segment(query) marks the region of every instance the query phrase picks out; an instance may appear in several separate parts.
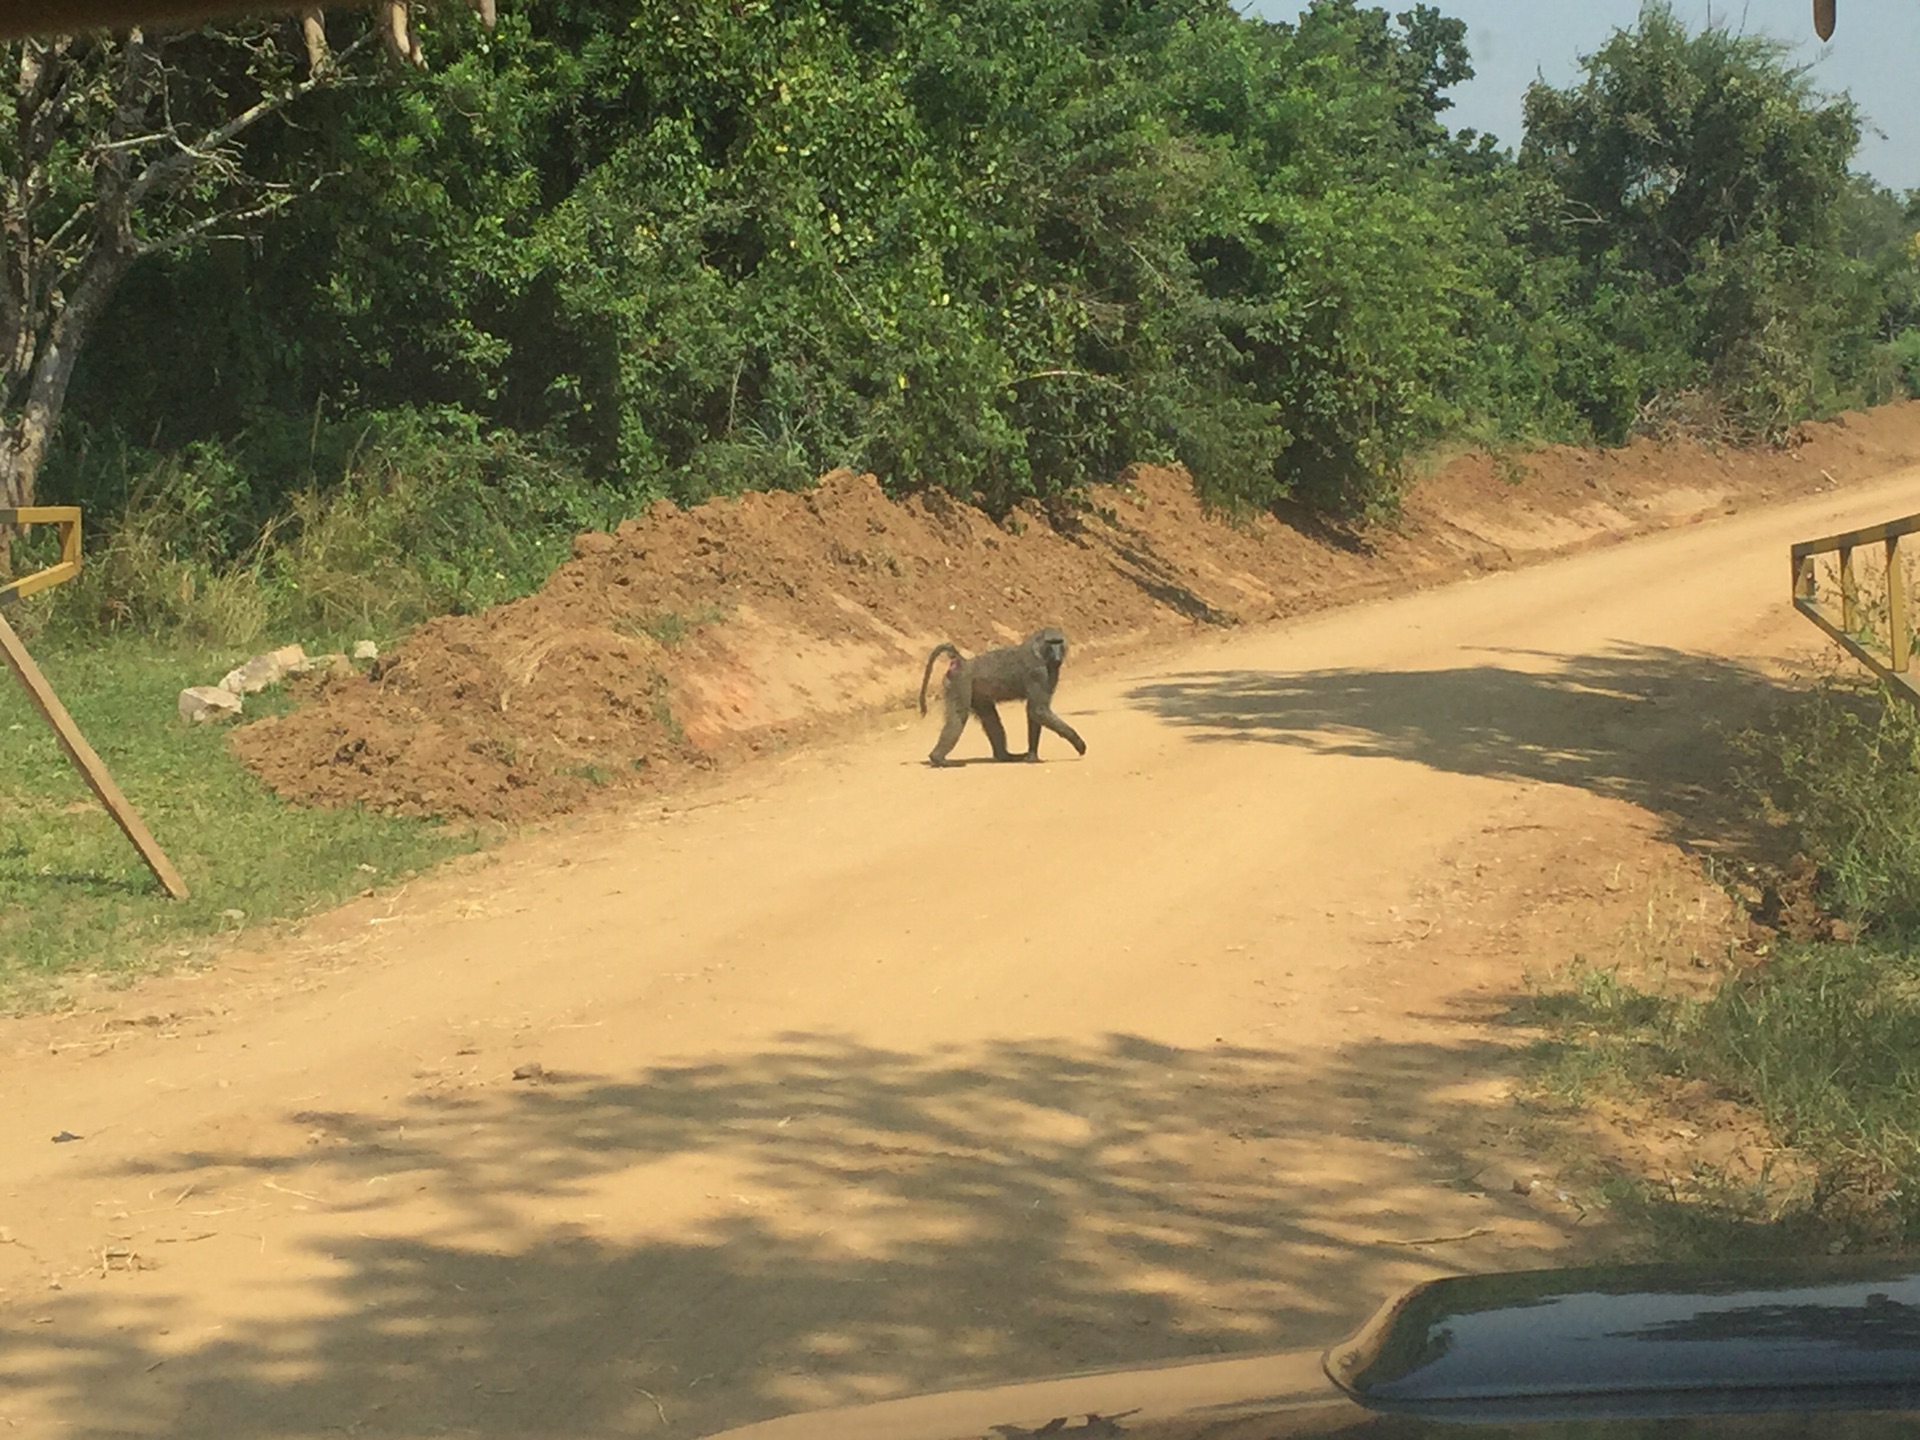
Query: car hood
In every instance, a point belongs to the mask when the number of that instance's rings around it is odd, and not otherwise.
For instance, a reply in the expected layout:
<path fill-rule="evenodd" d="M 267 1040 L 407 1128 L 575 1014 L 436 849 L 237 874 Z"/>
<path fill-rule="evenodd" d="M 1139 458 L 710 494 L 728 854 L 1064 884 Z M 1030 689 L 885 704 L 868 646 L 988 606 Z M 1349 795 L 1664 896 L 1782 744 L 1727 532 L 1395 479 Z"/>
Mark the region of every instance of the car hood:
<path fill-rule="evenodd" d="M 1395 1435 L 1422 1435 L 1427 1425 L 1864 1411 L 1899 1417 L 1893 1433 L 1908 1433 L 1920 1408 L 1920 1260 L 1838 1258 L 1741 1264 L 1585 1268 L 1449 1278 L 1418 1285 L 1380 1308 L 1355 1334 L 1329 1348 L 1132 1368 L 910 1398 L 784 1417 L 726 1432 L 715 1440 L 1075 1440 L 1178 1440 L 1258 1435 L 1266 1440 L 1361 1431 L 1396 1416 Z"/>

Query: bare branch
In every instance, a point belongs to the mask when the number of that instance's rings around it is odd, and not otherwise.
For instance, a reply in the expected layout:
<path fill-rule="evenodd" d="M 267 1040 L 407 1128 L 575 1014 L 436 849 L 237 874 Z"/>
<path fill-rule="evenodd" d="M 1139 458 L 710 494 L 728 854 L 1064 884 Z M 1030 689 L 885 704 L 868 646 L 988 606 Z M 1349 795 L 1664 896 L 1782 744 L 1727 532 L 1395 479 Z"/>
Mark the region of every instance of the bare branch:
<path fill-rule="evenodd" d="M 101 142 L 88 147 L 87 155 L 96 156 L 117 151 L 129 151 L 162 142 L 173 138 L 168 130 L 164 129 L 134 136 Z"/>
<path fill-rule="evenodd" d="M 249 238 L 245 233 L 221 234 L 222 227 L 243 224 L 270 217 L 296 201 L 317 192 L 324 184 L 338 177 L 339 171 L 318 175 L 303 186 L 269 186 L 245 204 L 205 216 L 158 239 L 141 242 L 135 252 L 137 258 L 178 249 L 199 240 L 209 238 L 242 239 Z"/>
<path fill-rule="evenodd" d="M 92 219 L 96 209 L 95 202 L 89 199 L 80 203 L 71 215 L 47 237 L 41 241 L 38 248 L 42 254 L 58 254 L 75 235 L 91 227 Z"/>
<path fill-rule="evenodd" d="M 69 110 L 69 84 L 73 73 L 65 61 L 72 42 L 63 39 L 56 42 L 27 42 L 22 48 L 16 113 L 24 120 L 20 127 L 21 164 L 25 178 L 25 191 L 29 206 L 38 198 L 44 182 L 44 166 L 59 136 Z"/>
<path fill-rule="evenodd" d="M 22 110 L 37 110 L 53 100 L 68 78 L 68 72 L 59 62 L 64 59 L 72 44 L 70 39 L 62 38 L 51 41 L 30 41 L 23 44 L 17 97 Z"/>
<path fill-rule="evenodd" d="M 183 141 L 179 152 L 149 165 L 128 189 L 128 203 L 135 208 L 157 192 L 165 194 L 192 171 L 196 162 L 225 147 L 260 121 L 269 118 L 314 91 L 335 84 L 334 70 L 371 42 L 374 32 L 368 31 L 335 56 L 335 64 L 323 73 L 312 74 L 285 90 L 264 97 L 191 144 Z"/>

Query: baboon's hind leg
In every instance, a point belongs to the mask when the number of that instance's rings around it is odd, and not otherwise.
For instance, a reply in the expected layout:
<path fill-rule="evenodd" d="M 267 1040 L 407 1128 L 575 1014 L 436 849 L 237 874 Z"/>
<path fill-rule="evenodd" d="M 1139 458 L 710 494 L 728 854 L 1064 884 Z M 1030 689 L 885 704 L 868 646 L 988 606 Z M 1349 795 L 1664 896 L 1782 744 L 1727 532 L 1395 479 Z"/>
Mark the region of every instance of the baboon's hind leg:
<path fill-rule="evenodd" d="M 989 702 L 976 700 L 973 710 L 989 740 L 994 759 L 998 761 L 1007 761 L 1017 758 L 1008 751 L 1006 732 L 995 706 Z"/>
<path fill-rule="evenodd" d="M 943 689 L 945 704 L 945 717 L 943 728 L 929 757 L 929 762 L 936 766 L 946 765 L 949 754 L 956 744 L 965 726 L 969 713 L 968 696 L 956 694 L 956 687 L 951 679 Z"/>

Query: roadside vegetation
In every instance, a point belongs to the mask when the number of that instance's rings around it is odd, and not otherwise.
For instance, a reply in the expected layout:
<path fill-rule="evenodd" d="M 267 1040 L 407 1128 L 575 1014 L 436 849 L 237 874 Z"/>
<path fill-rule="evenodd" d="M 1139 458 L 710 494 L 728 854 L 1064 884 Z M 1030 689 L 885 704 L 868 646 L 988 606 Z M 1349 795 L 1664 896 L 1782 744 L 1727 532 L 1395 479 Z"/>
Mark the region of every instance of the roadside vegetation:
<path fill-rule="evenodd" d="M 87 649 L 56 649 L 42 660 L 51 681 L 189 883 L 192 899 L 179 903 L 162 898 L 137 855 L 93 798 L 17 685 L 0 685 L 0 996 L 0 1010 L 46 999 L 51 982 L 67 971 L 127 976 L 152 965 L 181 963 L 206 952 L 210 936 L 301 914 L 398 881 L 475 843 L 473 833 L 362 812 L 296 808 L 278 801 L 228 753 L 222 733 L 172 722 L 177 690 L 218 676 L 232 656 L 188 647 L 108 640 Z"/>
<path fill-rule="evenodd" d="M 1767 937 L 1754 954 L 1735 956 L 1713 984 L 1672 983 L 1653 969 L 1580 966 L 1524 1008 L 1549 1034 L 1535 1054 L 1533 1099 L 1552 1108 L 1575 1111 L 1609 1098 L 1670 1115 L 1680 1094 L 1731 1102 L 1756 1114 L 1781 1150 L 1760 1176 L 1734 1177 L 1697 1164 L 1677 1179 L 1618 1174 L 1601 1179 L 1602 1190 L 1648 1244 L 1671 1254 L 1778 1252 L 1784 1248 L 1847 1249 L 1907 1244 L 1920 1236 L 1920 715 L 1888 690 L 1829 678 L 1815 686 L 1765 726 L 1739 735 L 1743 788 L 1759 820 L 1775 829 L 1782 858 L 1746 896 Z"/>
<path fill-rule="evenodd" d="M 1356 523 L 1392 515 L 1417 461 L 1438 446 L 1603 443 L 1678 430 L 1726 443 L 1777 443 L 1806 418 L 1920 392 L 1920 205 L 1849 170 L 1864 120 L 1846 97 L 1821 94 L 1779 43 L 1718 28 L 1692 34 L 1658 3 L 1586 60 L 1575 85 L 1531 88 L 1518 138 L 1450 129 L 1448 90 L 1471 75 L 1473 35 L 1441 9 L 1320 0 L 1276 23 L 1215 0 L 950 0 L 946 3 L 516 0 L 490 36 L 452 11 L 422 19 L 423 71 L 381 63 L 360 18 L 331 16 L 334 68 L 313 69 L 293 21 L 258 20 L 177 35 L 5 46 L 10 72 L 39 78 L 0 99 L 0 162 L 22 231 L 59 240 L 7 277 L 18 336 L 0 380 L 0 498 L 86 507 L 86 575 L 15 612 L 78 717 L 206 898 L 161 909 L 89 816 L 68 821 L 69 777 L 1 686 L 1 753 L 0 978 L 135 954 L 135 939 L 293 912 L 457 843 L 419 826 L 288 812 L 251 784 L 215 737 L 177 731 L 169 696 L 265 644 L 391 640 L 430 615 L 477 610 L 536 589 L 579 531 L 670 501 L 805 485 L 836 465 L 874 471 L 893 494 L 938 488 L 1003 515 L 1025 501 L 1060 507 L 1134 460 L 1179 460 L 1223 509 L 1294 505 Z"/>
<path fill-rule="evenodd" d="M 565 555 L 572 535 L 611 518 L 605 497 L 568 474 L 550 487 L 553 463 L 509 438 L 424 429 L 415 416 L 367 419 L 348 436 L 317 428 L 299 464 L 331 464 L 340 480 L 294 492 L 281 512 L 241 522 L 234 459 L 218 447 L 195 446 L 124 477 L 131 487 L 77 580 L 11 613 L 60 695 L 189 884 L 190 901 L 166 899 L 9 676 L 0 685 L 0 1009 L 39 1001 L 70 970 L 114 976 L 193 959 L 224 933 L 312 912 L 368 890 L 384 889 L 479 842 L 475 831 L 358 811 L 306 809 L 277 800 L 230 752 L 219 727 L 185 727 L 174 716 L 180 689 L 212 683 L 249 652 L 296 638 L 317 654 L 367 639 L 387 641 L 430 615 L 478 610 L 536 587 Z M 51 562 L 51 533 L 34 530 L 14 549 L 21 570 Z M 249 699 L 250 716 L 270 714 L 286 697 L 271 691 Z"/>
<path fill-rule="evenodd" d="M 1418 458 L 1438 444 L 1608 443 L 1678 429 L 1730 442 L 1780 440 L 1803 418 L 1920 392 L 1920 205 L 1850 171 L 1864 117 L 1792 66 L 1785 45 L 1717 27 L 1691 34 L 1658 3 L 1588 58 L 1572 87 L 1532 86 L 1518 143 L 1448 128 L 1449 89 L 1472 74 L 1472 35 L 1440 9 L 1318 0 L 1282 24 L 1209 0 L 1139 8 L 1092 0 L 957 0 L 938 6 L 678 0 L 652 10 L 594 0 L 524 0 L 488 36 L 454 13 L 422 30 L 426 71 L 388 66 L 289 103 L 299 125 L 245 132 L 225 170 L 301 200 L 141 258 L 120 278 L 81 352 L 33 493 L 86 506 L 101 545 L 130 528 L 201 573 L 245 573 L 330 514 L 334 546 L 351 525 L 433 531 L 418 576 L 382 569 L 402 612 L 491 600 L 537 583 L 539 566 L 499 552 L 653 502 L 803 485 L 837 465 L 873 471 L 893 493 L 938 487 L 1000 514 L 1026 499 L 1058 505 L 1137 460 L 1180 460 L 1220 505 L 1261 508 L 1283 500 L 1358 519 L 1391 513 Z M 284 89 L 302 65 L 294 23 L 169 41 L 172 88 Z M 39 234 L 82 216 L 99 181 L 79 146 L 47 174 Z M 73 619 L 159 635 L 180 622 L 171 609 L 86 603 Z M 391 517 L 368 473 L 410 477 L 436 451 L 414 517 Z M 69 60 L 75 84 L 104 84 L 126 60 L 105 40 Z"/>

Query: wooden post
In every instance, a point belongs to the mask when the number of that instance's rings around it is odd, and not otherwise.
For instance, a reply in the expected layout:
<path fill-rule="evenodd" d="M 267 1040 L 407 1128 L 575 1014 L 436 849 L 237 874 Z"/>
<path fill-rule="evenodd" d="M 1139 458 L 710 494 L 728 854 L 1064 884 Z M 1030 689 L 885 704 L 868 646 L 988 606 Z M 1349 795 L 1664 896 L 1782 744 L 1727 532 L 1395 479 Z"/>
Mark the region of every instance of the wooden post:
<path fill-rule="evenodd" d="M 165 890 L 176 899 L 188 899 L 188 888 L 112 778 L 67 711 L 4 616 L 0 614 L 0 651 L 72 762 Z"/>
<path fill-rule="evenodd" d="M 1896 673 L 1907 672 L 1910 661 L 1910 634 L 1904 573 L 1900 561 L 1898 536 L 1889 536 L 1885 542 L 1887 562 L 1887 579 L 1890 637 L 1889 645 L 1892 670 Z"/>
<path fill-rule="evenodd" d="M 1838 550 L 1841 600 L 1842 629 L 1851 635 L 1855 630 L 1857 606 L 1857 591 L 1853 561 L 1853 551 L 1851 546 L 1844 546 Z"/>

